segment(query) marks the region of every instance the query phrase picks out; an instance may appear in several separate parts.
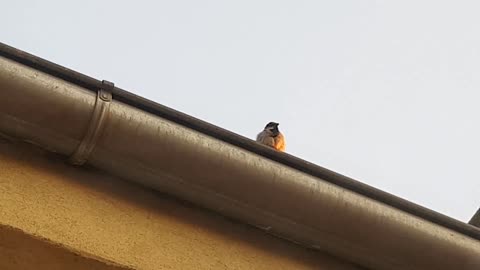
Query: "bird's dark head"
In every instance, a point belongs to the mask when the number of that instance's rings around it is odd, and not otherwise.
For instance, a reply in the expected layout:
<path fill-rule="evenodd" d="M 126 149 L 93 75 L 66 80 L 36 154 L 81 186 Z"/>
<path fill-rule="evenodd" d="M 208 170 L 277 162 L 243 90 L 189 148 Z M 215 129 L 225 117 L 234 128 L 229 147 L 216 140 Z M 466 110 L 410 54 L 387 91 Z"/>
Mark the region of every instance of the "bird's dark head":
<path fill-rule="evenodd" d="M 268 131 L 273 132 L 271 133 L 275 136 L 279 134 L 279 128 L 278 130 L 279 123 L 273 122 L 269 122 L 265 127 L 264 129 Z"/>

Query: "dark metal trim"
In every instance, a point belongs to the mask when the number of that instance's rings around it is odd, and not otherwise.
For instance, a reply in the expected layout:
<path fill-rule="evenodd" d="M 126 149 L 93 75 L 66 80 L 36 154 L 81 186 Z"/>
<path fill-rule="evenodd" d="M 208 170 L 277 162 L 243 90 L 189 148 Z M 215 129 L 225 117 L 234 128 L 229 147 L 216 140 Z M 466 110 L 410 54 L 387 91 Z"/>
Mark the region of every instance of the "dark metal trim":
<path fill-rule="evenodd" d="M 480 241 L 480 229 L 465 223 L 403 199 L 350 178 L 288 154 L 279 152 L 259 144 L 250 139 L 213 125 L 134 94 L 117 87 L 112 90 L 113 97 L 117 100 L 197 131 L 265 157 L 321 179 L 398 209 L 476 239 Z M 0 42 L 0 55 L 51 75 L 93 91 L 97 91 L 102 88 L 102 82 L 93 78 L 35 56 L 4 44 Z"/>
<path fill-rule="evenodd" d="M 472 217 L 469 222 L 469 224 L 480 228 L 480 207 Z"/>

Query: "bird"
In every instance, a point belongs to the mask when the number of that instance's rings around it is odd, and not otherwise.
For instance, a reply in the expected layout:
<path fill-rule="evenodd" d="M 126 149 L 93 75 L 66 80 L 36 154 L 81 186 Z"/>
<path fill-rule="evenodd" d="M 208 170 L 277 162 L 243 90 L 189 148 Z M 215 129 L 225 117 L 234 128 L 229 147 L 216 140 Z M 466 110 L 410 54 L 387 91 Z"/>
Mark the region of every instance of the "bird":
<path fill-rule="evenodd" d="M 274 122 L 270 122 L 265 126 L 264 130 L 257 135 L 256 141 L 260 143 L 271 147 L 277 150 L 277 151 L 284 152 L 286 147 L 285 140 L 283 134 L 278 130 L 279 123 Z"/>

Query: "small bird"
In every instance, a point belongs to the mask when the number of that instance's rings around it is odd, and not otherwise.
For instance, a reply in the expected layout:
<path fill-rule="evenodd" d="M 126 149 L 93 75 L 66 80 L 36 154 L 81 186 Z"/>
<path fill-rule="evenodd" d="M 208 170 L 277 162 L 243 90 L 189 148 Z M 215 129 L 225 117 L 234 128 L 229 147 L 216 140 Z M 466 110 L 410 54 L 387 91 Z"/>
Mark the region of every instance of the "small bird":
<path fill-rule="evenodd" d="M 270 122 L 265 126 L 264 130 L 257 135 L 256 141 L 260 143 L 271 147 L 279 151 L 284 152 L 286 147 L 285 140 L 283 134 L 279 131 L 278 127 L 279 123 L 271 122 Z"/>

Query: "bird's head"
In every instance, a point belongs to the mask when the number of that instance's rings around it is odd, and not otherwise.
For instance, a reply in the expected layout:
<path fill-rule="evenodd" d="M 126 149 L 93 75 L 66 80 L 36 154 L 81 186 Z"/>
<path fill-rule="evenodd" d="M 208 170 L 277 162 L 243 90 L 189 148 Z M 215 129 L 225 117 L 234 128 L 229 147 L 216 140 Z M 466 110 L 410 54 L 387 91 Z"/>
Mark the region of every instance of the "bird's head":
<path fill-rule="evenodd" d="M 279 134 L 279 128 L 278 130 L 279 123 L 274 122 L 270 122 L 265 126 L 264 130 L 265 130 L 272 133 L 275 136 Z"/>

